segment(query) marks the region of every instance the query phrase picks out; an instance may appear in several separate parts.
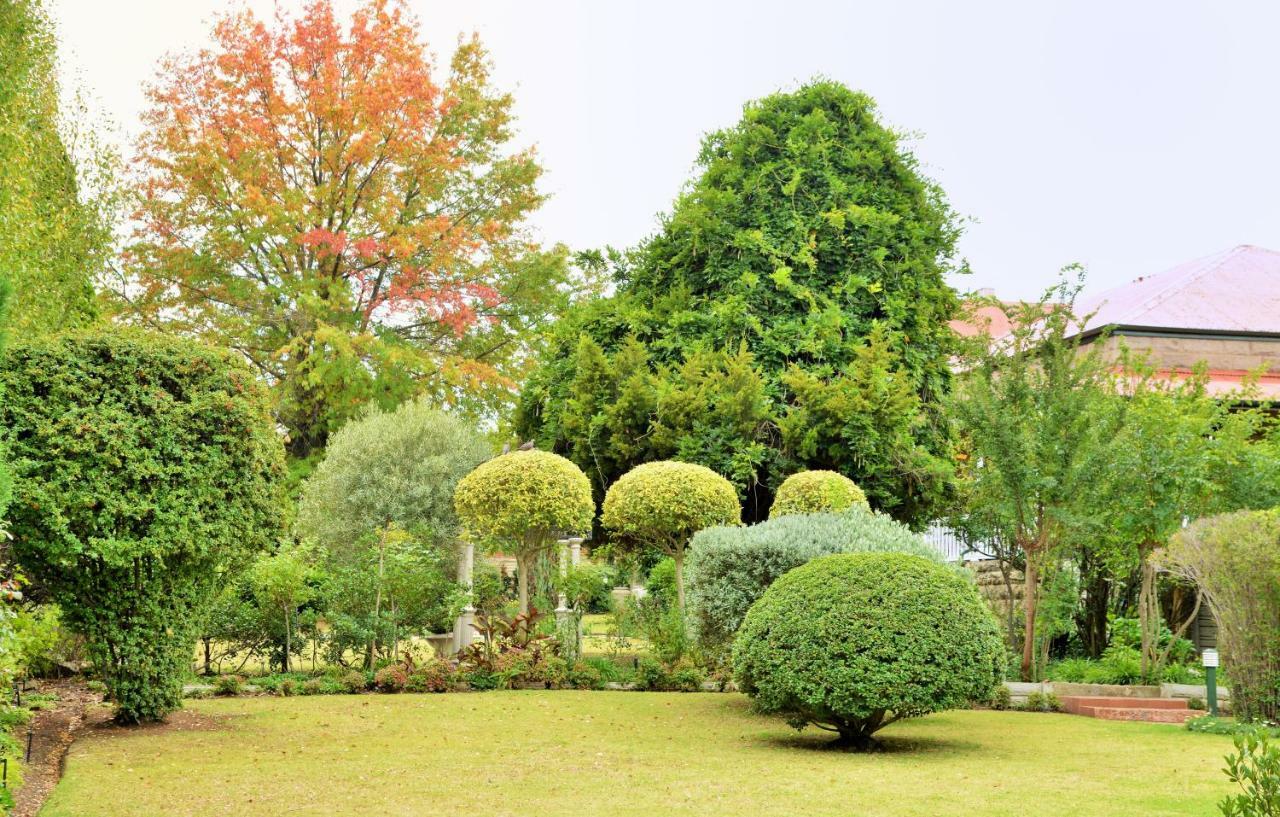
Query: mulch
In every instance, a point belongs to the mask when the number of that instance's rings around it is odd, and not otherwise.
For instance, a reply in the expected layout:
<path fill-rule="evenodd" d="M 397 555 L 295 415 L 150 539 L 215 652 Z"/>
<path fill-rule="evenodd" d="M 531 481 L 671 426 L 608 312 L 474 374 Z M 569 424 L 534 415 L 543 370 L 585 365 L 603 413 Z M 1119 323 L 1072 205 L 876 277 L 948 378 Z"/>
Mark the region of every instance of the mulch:
<path fill-rule="evenodd" d="M 23 764 L 23 785 L 14 793 L 15 805 L 11 817 L 35 817 L 61 776 L 67 752 L 74 739 L 87 728 L 98 727 L 110 720 L 111 710 L 102 705 L 102 695 L 92 691 L 80 680 L 40 681 L 38 688 L 27 691 L 56 694 L 59 698 L 54 706 L 37 712 L 29 725 L 31 730 L 31 756 L 29 762 Z M 28 731 L 20 730 L 17 737 L 25 743 Z"/>

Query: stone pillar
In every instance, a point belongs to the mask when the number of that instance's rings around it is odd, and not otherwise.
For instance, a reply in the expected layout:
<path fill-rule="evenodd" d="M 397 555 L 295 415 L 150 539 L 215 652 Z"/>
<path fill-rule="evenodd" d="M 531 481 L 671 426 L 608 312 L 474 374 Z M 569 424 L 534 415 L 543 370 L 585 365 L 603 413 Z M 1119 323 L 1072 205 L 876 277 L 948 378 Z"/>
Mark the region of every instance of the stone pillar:
<path fill-rule="evenodd" d="M 568 567 L 569 545 L 572 539 L 562 539 L 558 541 L 559 546 L 559 567 L 561 579 L 566 578 Z M 568 617 L 570 613 L 567 603 L 567 597 L 563 590 L 559 593 L 558 600 L 558 605 L 555 611 L 557 622 L 563 623 Z"/>
<path fill-rule="evenodd" d="M 468 646 L 474 641 L 475 631 L 473 626 L 475 615 L 475 609 L 471 595 L 473 588 L 474 546 L 471 542 L 464 542 L 462 545 L 458 569 L 458 581 L 468 595 L 466 604 L 455 622 L 453 645 L 453 652 L 457 653 Z"/>

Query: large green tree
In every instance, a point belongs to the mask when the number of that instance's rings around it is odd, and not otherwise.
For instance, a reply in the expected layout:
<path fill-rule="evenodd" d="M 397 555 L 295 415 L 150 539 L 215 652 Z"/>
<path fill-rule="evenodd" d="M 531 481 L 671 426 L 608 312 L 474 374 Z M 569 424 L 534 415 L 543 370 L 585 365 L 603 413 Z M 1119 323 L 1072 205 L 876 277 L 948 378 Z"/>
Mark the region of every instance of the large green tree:
<path fill-rule="evenodd" d="M 523 391 L 516 425 L 521 432 L 569 456 L 590 474 L 598 496 L 630 467 L 649 459 L 676 458 L 706 465 L 734 480 L 748 504 L 748 517 L 763 517 L 770 491 L 789 473 L 809 466 L 839 470 L 862 485 L 874 505 L 909 521 L 925 519 L 945 491 L 947 441 L 937 422 L 936 401 L 947 392 L 953 339 L 948 323 L 958 303 L 944 276 L 956 269 L 957 222 L 939 187 L 923 175 L 899 134 L 879 123 L 872 99 L 834 82 L 818 81 L 747 104 L 741 122 L 707 136 L 698 159 L 699 174 L 675 203 L 658 234 L 630 253 L 595 259 L 613 270 L 615 295 L 576 310 L 558 326 L 550 348 Z"/>
<path fill-rule="evenodd" d="M 90 653 L 118 708 L 117 719 L 132 722 L 157 719 L 180 705 L 182 677 L 188 671 L 202 615 L 225 582 L 258 553 L 276 545 L 283 532 L 282 449 L 263 390 L 244 363 L 223 352 L 177 338 L 119 331 L 70 334 L 11 346 L 5 353 L 0 379 L 5 398 L 0 408 L 0 426 L 8 432 L 15 487 L 10 519 L 16 561 L 61 605 L 67 623 L 86 637 Z"/>
<path fill-rule="evenodd" d="M 60 107 L 55 35 L 41 0 L 13 0 L 0 4 L 0 169 L 0 269 L 13 289 L 12 327 L 24 335 L 72 328 L 90 323 L 97 314 L 92 275 L 102 267 L 111 242 L 104 209 L 109 199 L 99 195 L 82 195 L 83 182 L 101 183 L 109 165 L 108 156 L 94 150 L 92 135 Z M 79 165 L 68 146 L 80 147 Z"/>

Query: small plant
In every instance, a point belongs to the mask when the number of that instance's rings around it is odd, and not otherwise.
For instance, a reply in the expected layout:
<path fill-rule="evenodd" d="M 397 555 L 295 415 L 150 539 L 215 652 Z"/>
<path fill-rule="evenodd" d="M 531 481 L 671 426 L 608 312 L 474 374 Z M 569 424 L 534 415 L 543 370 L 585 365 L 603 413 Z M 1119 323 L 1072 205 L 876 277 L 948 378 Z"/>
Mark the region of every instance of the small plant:
<path fill-rule="evenodd" d="M 213 691 L 206 687 L 194 687 L 184 692 L 184 698 L 195 700 L 206 699 L 212 696 Z"/>
<path fill-rule="evenodd" d="M 309 696 L 314 695 L 326 694 L 326 689 L 321 678 L 311 678 L 302 683 L 300 690 L 301 694 Z"/>
<path fill-rule="evenodd" d="M 1206 709 L 1204 700 L 1198 697 L 1193 697 L 1188 700 L 1187 704 L 1189 709 L 1197 711 L 1202 711 Z"/>
<path fill-rule="evenodd" d="M 286 677 L 279 680 L 277 687 L 278 694 L 285 697 L 289 697 L 297 695 L 301 690 L 301 684 L 293 678 Z"/>
<path fill-rule="evenodd" d="M 577 689 L 587 689 L 596 690 L 603 689 L 605 685 L 605 680 L 599 668 L 595 665 L 579 661 L 570 668 L 567 675 L 567 681 L 569 685 Z"/>
<path fill-rule="evenodd" d="M 1043 712 L 1058 712 L 1062 711 L 1062 706 L 1057 696 L 1053 693 L 1045 693 L 1036 691 L 1029 694 L 1022 708 L 1026 711 Z"/>
<path fill-rule="evenodd" d="M 346 692 L 353 694 L 365 691 L 368 687 L 368 679 L 364 672 L 353 670 L 344 674 L 339 680 L 340 685 L 344 688 Z"/>
<path fill-rule="evenodd" d="M 706 678 L 705 671 L 689 662 L 683 662 L 674 668 L 670 674 L 670 687 L 676 691 L 687 692 L 697 692 L 702 691 L 702 686 Z"/>
<path fill-rule="evenodd" d="M 1263 729 L 1273 736 L 1280 736 L 1280 729 L 1275 724 L 1266 722 L 1245 722 L 1239 721 L 1234 718 L 1204 715 L 1199 717 L 1188 719 L 1184 725 L 1187 730 L 1204 734 L 1225 735 L 1239 735 Z"/>
<path fill-rule="evenodd" d="M 408 682 L 408 676 L 403 667 L 396 665 L 389 665 L 378 670 L 374 677 L 374 686 L 378 691 L 388 693 L 403 692 Z"/>
<path fill-rule="evenodd" d="M 408 678 L 405 688 L 407 692 L 428 693 L 443 693 L 455 688 L 457 683 L 452 667 L 444 661 L 434 660 L 415 668 Z"/>
<path fill-rule="evenodd" d="M 1239 786 L 1242 792 L 1225 798 L 1219 805 L 1223 817 L 1273 817 L 1280 814 L 1280 747 L 1272 743 L 1274 735 L 1270 729 L 1257 728 L 1234 736 L 1235 753 L 1227 755 L 1225 772 L 1230 780 Z"/>
<path fill-rule="evenodd" d="M 995 689 L 989 701 L 990 708 L 994 710 L 1000 711 L 1009 710 L 1012 706 L 1012 701 L 1010 689 L 1005 684 L 1000 684 Z"/>
<path fill-rule="evenodd" d="M 234 696 L 239 694 L 243 691 L 244 683 L 244 678 L 237 675 L 219 675 L 213 682 L 214 694 L 221 696 Z"/>
<path fill-rule="evenodd" d="M 646 691 L 656 691 L 668 689 L 671 685 L 671 679 L 665 667 L 655 659 L 646 657 L 639 660 L 636 670 L 635 679 L 635 689 Z"/>

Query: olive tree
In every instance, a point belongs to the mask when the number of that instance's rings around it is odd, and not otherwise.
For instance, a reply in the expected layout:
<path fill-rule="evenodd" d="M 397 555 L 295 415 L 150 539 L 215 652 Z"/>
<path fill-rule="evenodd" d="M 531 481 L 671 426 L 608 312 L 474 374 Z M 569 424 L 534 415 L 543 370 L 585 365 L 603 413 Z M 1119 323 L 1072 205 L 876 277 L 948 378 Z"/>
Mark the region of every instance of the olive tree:
<path fill-rule="evenodd" d="M 801 471 L 791 475 L 779 487 L 770 510 L 770 517 L 775 518 L 790 514 L 804 514 L 824 512 L 840 513 L 854 507 L 870 508 L 866 496 L 853 480 L 837 472 L 824 470 Z"/>
<path fill-rule="evenodd" d="M 674 559 L 678 607 L 683 614 L 685 607 L 683 569 L 686 545 L 696 532 L 713 526 L 738 524 L 741 512 L 736 491 L 729 481 L 705 466 L 671 461 L 641 464 L 625 474 L 611 486 L 604 499 L 602 522 L 616 537 L 621 551 L 655 549 Z"/>
<path fill-rule="evenodd" d="M 549 452 L 529 450 L 503 454 L 480 465 L 458 483 L 454 496 L 455 507 L 467 535 L 480 544 L 511 550 L 517 558 L 520 613 L 529 612 L 529 579 L 537 557 L 553 548 L 559 535 L 589 532 L 595 510 L 589 479 L 569 460 Z"/>
<path fill-rule="evenodd" d="M 826 555 L 793 570 L 778 579 L 750 609 L 734 644 L 735 680 L 762 713 L 782 714 L 798 730 L 809 724 L 837 733 L 839 745 L 861 752 L 875 747 L 874 732 L 896 721 L 988 699 L 1002 677 L 1005 654 L 997 623 L 971 581 L 948 567 L 915 555 L 888 553 Z"/>
<path fill-rule="evenodd" d="M 117 721 L 155 721 L 181 705 L 181 678 L 189 668 L 203 612 L 225 581 L 244 568 L 253 555 L 278 543 L 283 529 L 283 445 L 271 422 L 266 394 L 246 367 L 226 353 L 176 338 L 119 330 L 71 335 L 9 347 L 0 373 L 4 394 L 0 422 L 8 432 L 16 488 L 9 514 L 15 558 L 59 603 L 70 626 L 87 637 L 88 651 L 117 705 Z"/>
<path fill-rule="evenodd" d="M 355 625 L 364 641 L 365 663 L 371 665 L 379 649 L 392 641 L 401 623 L 399 613 L 409 607 L 404 593 L 391 592 L 405 584 L 402 574 L 406 568 L 415 574 L 417 586 L 439 588 L 455 559 L 459 523 L 453 507 L 453 492 L 459 481 L 490 454 L 489 444 L 471 425 L 420 400 L 407 403 L 390 412 L 373 411 L 341 428 L 331 437 L 323 459 L 303 487 L 296 526 L 299 535 L 316 543 L 331 569 L 335 601 L 342 609 L 342 621 Z M 414 608 L 430 613 L 430 605 L 413 604 Z M 395 611 L 390 621 L 384 621 L 386 610 Z"/>

